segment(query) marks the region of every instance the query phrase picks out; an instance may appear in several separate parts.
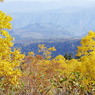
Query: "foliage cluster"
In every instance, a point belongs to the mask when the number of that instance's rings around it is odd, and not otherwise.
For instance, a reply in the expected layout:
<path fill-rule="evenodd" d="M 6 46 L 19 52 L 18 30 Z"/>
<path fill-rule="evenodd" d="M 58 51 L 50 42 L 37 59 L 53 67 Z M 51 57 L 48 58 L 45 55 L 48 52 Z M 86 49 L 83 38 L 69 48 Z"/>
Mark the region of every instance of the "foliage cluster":
<path fill-rule="evenodd" d="M 19 67 L 21 62 L 23 61 L 21 60 L 25 57 L 24 56 L 23 54 L 20 54 L 20 50 L 16 49 L 12 50 L 13 44 L 12 39 L 13 41 L 13 39 L 6 30 L 7 29 L 11 29 L 11 26 L 10 21 L 12 21 L 12 18 L 11 17 L 6 15 L 6 14 L 1 11 L 0 12 L 0 83 L 4 84 L 1 86 L 7 88 L 4 90 L 8 90 L 6 89 L 11 85 L 16 85 L 18 84 L 18 80 L 21 76 L 21 72 L 19 68 L 17 67 Z"/>
<path fill-rule="evenodd" d="M 59 55 L 54 58 L 51 57 L 51 55 L 52 51 L 56 51 L 57 50 L 53 47 L 47 48 L 44 44 L 40 45 L 38 45 L 39 49 L 38 51 L 43 53 L 43 56 L 39 55 L 37 55 L 33 52 L 32 51 L 27 54 L 29 55 L 24 57 L 24 54 L 21 54 L 20 49 L 16 49 L 12 50 L 13 44 L 12 39 L 13 41 L 13 39 L 6 30 L 7 29 L 11 29 L 11 25 L 10 22 L 12 19 L 12 18 L 1 11 L 0 12 L 0 94 L 3 95 L 32 95 L 30 94 L 37 95 L 94 95 L 95 93 L 95 47 L 95 32 L 91 31 L 88 34 L 88 35 L 81 39 L 81 46 L 78 47 L 77 54 L 80 58 L 79 59 L 67 58 L 69 56 L 65 56 Z"/>

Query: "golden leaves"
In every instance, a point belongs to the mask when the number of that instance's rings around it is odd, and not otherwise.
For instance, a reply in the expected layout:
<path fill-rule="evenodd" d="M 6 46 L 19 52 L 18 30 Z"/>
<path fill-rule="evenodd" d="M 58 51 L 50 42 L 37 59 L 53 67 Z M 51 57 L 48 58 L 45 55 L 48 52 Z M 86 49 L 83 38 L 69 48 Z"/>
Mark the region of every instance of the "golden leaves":
<path fill-rule="evenodd" d="M 91 31 L 87 34 L 89 35 L 87 35 L 83 38 L 82 39 L 80 43 L 81 43 L 81 46 L 79 46 L 77 52 L 77 56 L 88 55 L 92 54 L 92 52 L 95 52 L 95 32 Z"/>
<path fill-rule="evenodd" d="M 7 31 L 3 29 L 11 29 L 12 27 L 10 21 L 12 21 L 12 18 L 11 17 L 6 15 L 6 14 L 1 11 L 0 12 L 0 77 L 4 77 L 3 78 L 2 82 L 5 84 L 7 84 L 7 86 L 11 84 L 15 85 L 18 84 L 18 81 L 21 75 L 21 73 L 19 69 L 19 68 L 16 67 L 20 66 L 20 62 L 21 64 L 23 57 L 24 59 L 24 55 L 22 54 L 20 54 L 20 50 L 14 49 L 14 50 L 13 52 L 11 48 L 13 45 L 12 39 L 13 41 L 13 39 Z"/>
<path fill-rule="evenodd" d="M 9 22 L 12 21 L 12 17 L 8 16 L 4 13 L 1 11 L 0 12 L 0 29 L 5 29 L 3 28 L 7 29 L 11 29 L 12 27 L 11 23 Z"/>

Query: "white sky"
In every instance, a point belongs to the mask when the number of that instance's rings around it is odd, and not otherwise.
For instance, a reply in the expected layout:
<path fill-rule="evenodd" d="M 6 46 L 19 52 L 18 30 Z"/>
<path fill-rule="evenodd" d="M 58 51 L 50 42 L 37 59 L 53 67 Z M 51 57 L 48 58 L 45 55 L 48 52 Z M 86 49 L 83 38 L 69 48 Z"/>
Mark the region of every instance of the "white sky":
<path fill-rule="evenodd" d="M 89 4 L 91 7 L 91 5 L 95 5 L 95 0 L 5 0 L 5 2 L 10 2 L 19 1 L 17 2 L 23 1 L 21 2 L 25 1 L 29 1 L 34 2 L 32 1 L 39 2 L 53 2 L 51 3 L 55 2 L 59 2 L 63 4 L 65 6 L 71 5 L 72 7 L 72 5 L 79 6 L 86 6 L 86 4 L 89 8 Z"/>
<path fill-rule="evenodd" d="M 73 2 L 71 3 L 76 2 L 95 2 L 95 0 L 5 0 L 5 2 L 18 1 L 32 1 L 45 2 L 56 1 L 69 2 Z"/>
<path fill-rule="evenodd" d="M 32 10 L 33 8 L 33 10 L 48 9 L 53 9 L 64 8 L 65 11 L 65 8 L 69 8 L 70 7 L 71 8 L 76 7 L 84 9 L 85 8 L 91 8 L 89 7 L 94 8 L 95 8 L 95 0 L 3 0 L 7 3 L 0 3 L 1 5 L 0 6 L 1 8 L 0 9 L 4 10 L 5 12 L 7 9 L 8 12 L 16 10 L 19 11 L 26 10 L 24 11 L 29 10 L 30 12 L 30 8 Z M 31 3 L 30 2 L 28 3 L 24 2 L 24 6 L 22 3 L 24 1 L 31 1 Z M 32 4 L 31 5 L 30 7 L 28 4 Z M 10 4 L 11 1 L 11 6 Z M 15 6 L 15 10 L 14 8 Z M 73 8 L 72 10 L 74 10 Z M 15 2 L 16 1 L 18 2 Z M 35 3 L 32 3 L 33 2 Z M 39 3 L 40 2 L 42 3 Z"/>
<path fill-rule="evenodd" d="M 44 2 L 57 1 L 63 1 L 61 0 L 5 0 L 5 2 L 9 2 L 18 1 L 33 1 Z"/>

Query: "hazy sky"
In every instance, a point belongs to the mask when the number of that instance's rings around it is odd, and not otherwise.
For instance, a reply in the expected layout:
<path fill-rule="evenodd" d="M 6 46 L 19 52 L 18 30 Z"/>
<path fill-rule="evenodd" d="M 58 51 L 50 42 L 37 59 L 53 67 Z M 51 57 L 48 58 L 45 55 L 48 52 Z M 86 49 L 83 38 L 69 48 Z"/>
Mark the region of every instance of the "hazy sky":
<path fill-rule="evenodd" d="M 95 0 L 5 0 L 5 2 L 9 2 L 20 1 L 32 1 L 45 2 L 57 1 L 60 2 L 66 2 L 71 3 L 71 4 L 75 2 L 78 3 L 95 3 Z"/>
<path fill-rule="evenodd" d="M 15 2 L 16 1 L 21 2 L 25 1 L 38 2 L 45 2 L 49 3 L 47 2 L 52 3 L 57 3 L 55 2 L 61 3 L 64 5 L 62 6 L 67 6 L 68 8 L 69 4 L 71 6 L 88 6 L 88 7 L 92 5 L 95 5 L 95 0 L 5 0 L 5 2 Z"/>
<path fill-rule="evenodd" d="M 62 0 L 5 0 L 6 2 L 11 2 L 11 1 L 40 1 L 40 2 L 50 2 L 50 1 L 62 1 Z M 64 1 L 64 0 L 63 0 Z"/>
<path fill-rule="evenodd" d="M 0 3 L 0 9 L 6 12 L 8 11 L 9 12 L 14 12 L 12 11 L 17 12 L 25 11 L 28 12 L 26 11 L 39 10 L 56 9 L 60 8 L 65 10 L 66 7 L 68 9 L 69 7 L 71 11 L 72 8 L 72 10 L 77 9 L 75 7 L 84 9 L 85 8 L 91 8 L 89 7 L 94 8 L 95 6 L 95 0 L 5 0 L 5 2 L 4 3 Z M 24 2 L 26 1 L 31 1 L 28 3 Z"/>

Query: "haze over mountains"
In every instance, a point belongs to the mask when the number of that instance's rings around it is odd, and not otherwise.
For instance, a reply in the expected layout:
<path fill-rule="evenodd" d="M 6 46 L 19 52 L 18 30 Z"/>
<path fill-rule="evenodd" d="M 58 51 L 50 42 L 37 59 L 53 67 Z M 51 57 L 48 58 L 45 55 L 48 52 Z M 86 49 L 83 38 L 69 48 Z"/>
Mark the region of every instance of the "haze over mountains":
<path fill-rule="evenodd" d="M 69 37 L 77 38 L 84 37 L 82 36 L 86 35 L 89 30 L 95 30 L 95 8 L 93 7 L 94 3 L 92 6 L 88 6 L 88 4 L 84 6 L 81 3 L 81 7 L 76 5 L 75 5 L 72 7 L 69 3 L 68 7 L 64 6 L 63 5 L 61 2 L 57 2 L 53 3 L 49 2 L 31 2 L 33 3 L 27 2 L 6 2 L 2 4 L 0 4 L 0 9 L 4 11 L 8 14 L 12 16 L 14 18 L 13 22 L 12 20 L 13 28 L 10 33 L 11 33 L 12 36 L 16 37 L 16 39 L 21 39 L 38 38 L 71 38 Z"/>

